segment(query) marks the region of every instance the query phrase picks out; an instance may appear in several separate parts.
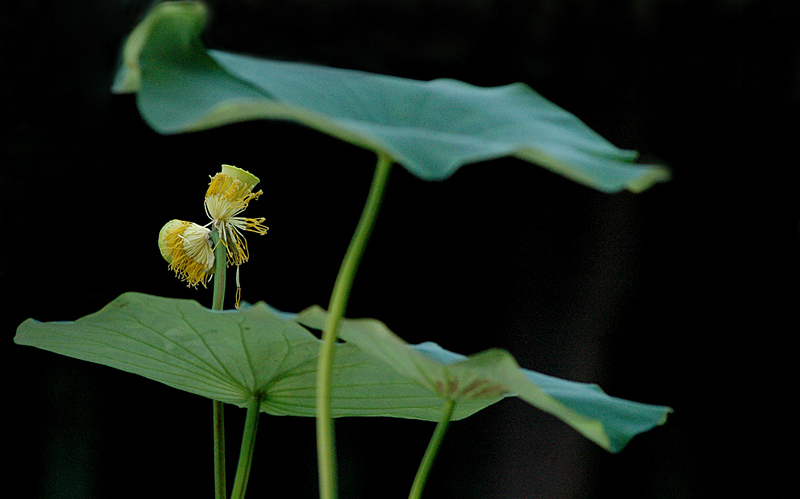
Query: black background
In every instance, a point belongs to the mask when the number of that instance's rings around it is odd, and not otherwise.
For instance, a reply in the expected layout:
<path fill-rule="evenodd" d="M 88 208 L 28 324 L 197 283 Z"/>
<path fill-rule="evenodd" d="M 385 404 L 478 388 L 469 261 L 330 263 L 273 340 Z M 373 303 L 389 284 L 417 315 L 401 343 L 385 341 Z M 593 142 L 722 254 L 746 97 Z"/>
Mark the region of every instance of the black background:
<path fill-rule="evenodd" d="M 793 1 L 430 0 L 244 1 L 214 1 L 206 42 L 210 47 L 421 79 L 449 77 L 487 86 L 522 81 L 576 115 L 615 144 L 671 166 L 675 179 L 641 194 L 601 194 L 518 160 L 504 159 L 465 167 L 444 183 L 426 183 L 395 167 L 381 215 L 357 278 L 347 315 L 378 317 L 410 342 L 432 340 L 465 355 L 494 346 L 509 349 L 523 366 L 560 377 L 600 384 L 612 395 L 675 408 L 668 424 L 638 437 L 619 455 L 609 455 L 559 422 L 516 400 L 507 400 L 452 426 L 425 493 L 428 498 L 697 498 L 742 494 L 796 498 L 795 370 L 800 242 L 796 147 L 800 98 L 800 5 Z M 252 260 L 242 268 L 244 299 L 295 311 L 315 303 L 325 305 L 372 176 L 373 155 L 296 125 L 273 122 L 246 123 L 197 134 L 161 137 L 141 123 L 132 96 L 112 96 L 109 90 L 123 37 L 147 11 L 147 1 L 7 1 L 0 16 L 0 97 L 2 116 L 0 191 L 0 277 L 6 422 L 4 490 L 19 498 L 211 497 L 211 403 L 125 373 L 12 344 L 16 326 L 25 319 L 72 320 L 95 311 L 126 290 L 209 301 L 211 292 L 189 290 L 169 273 L 155 245 L 159 227 L 170 218 L 203 220 L 202 199 L 209 177 L 225 162 L 258 174 L 264 194 L 248 211 L 267 220 L 269 235 L 249 237 Z M 400 420 L 344 419 L 337 422 L 342 497 L 404 497 L 434 424 Z M 262 416 L 249 497 L 314 497 L 317 492 L 313 420 Z M 243 410 L 227 411 L 232 466 Z"/>

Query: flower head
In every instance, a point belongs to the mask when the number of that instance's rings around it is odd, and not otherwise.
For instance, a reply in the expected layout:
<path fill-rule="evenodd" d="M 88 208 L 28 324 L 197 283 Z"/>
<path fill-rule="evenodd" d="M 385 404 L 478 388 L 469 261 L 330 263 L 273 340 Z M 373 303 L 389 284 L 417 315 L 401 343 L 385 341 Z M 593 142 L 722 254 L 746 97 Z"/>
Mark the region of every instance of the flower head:
<path fill-rule="evenodd" d="M 205 210 L 215 228 L 219 231 L 221 240 L 226 247 L 228 265 L 240 265 L 249 259 L 247 243 L 241 231 L 250 231 L 261 235 L 266 234 L 268 228 L 263 225 L 265 218 L 246 218 L 239 215 L 248 207 L 250 201 L 258 198 L 264 191 L 253 192 L 255 185 L 259 182 L 258 178 L 246 171 L 231 165 L 222 165 L 222 171 L 212 177 L 205 198 Z"/>
<path fill-rule="evenodd" d="M 164 225 L 160 231 L 158 241 L 161 254 L 169 264 L 169 269 L 174 271 L 181 280 L 187 281 L 189 286 L 196 287 L 198 283 L 205 286 L 214 270 L 215 258 L 209 235 L 211 230 L 194 223 L 178 220 L 171 220 Z"/>

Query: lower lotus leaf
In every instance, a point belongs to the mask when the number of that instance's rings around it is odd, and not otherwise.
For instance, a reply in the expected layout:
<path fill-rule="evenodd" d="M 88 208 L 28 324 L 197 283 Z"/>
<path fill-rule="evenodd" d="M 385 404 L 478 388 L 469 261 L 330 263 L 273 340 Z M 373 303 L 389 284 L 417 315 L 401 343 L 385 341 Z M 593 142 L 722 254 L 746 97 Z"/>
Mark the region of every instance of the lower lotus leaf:
<path fill-rule="evenodd" d="M 637 403 L 609 396 L 596 385 L 568 381 L 520 368 L 514 358 L 504 350 L 492 349 L 469 356 L 465 356 L 448 351 L 433 343 L 410 345 L 391 331 L 382 322 L 371 319 L 342 319 L 338 335 L 346 342 L 368 352 L 431 393 L 460 405 L 481 400 L 498 400 L 504 396 L 514 395 L 560 419 L 600 446 L 612 452 L 618 452 L 636 435 L 664 423 L 671 409 L 667 407 Z M 297 321 L 310 327 L 321 328 L 327 314 L 320 307 L 312 307 L 298 314 Z"/>
<path fill-rule="evenodd" d="M 596 433 L 594 426 L 599 421 L 602 425 L 602 433 L 608 441 L 608 447 L 613 453 L 621 450 L 632 437 L 664 423 L 671 409 L 663 406 L 646 404 L 608 396 L 598 385 L 565 380 L 526 369 L 519 369 L 523 377 L 515 373 L 508 386 L 521 398 L 535 405 L 540 396 L 539 390 L 551 396 L 576 416 L 586 418 L 582 424 L 585 428 L 576 428 L 583 433 Z M 560 409 L 554 407 L 554 412 Z M 531 390 L 535 386 L 538 390 Z"/>
<path fill-rule="evenodd" d="M 308 330 L 291 319 L 291 315 L 277 312 L 261 302 L 241 310 L 211 311 L 194 301 L 158 297 L 137 293 L 125 293 L 98 312 L 71 322 L 40 322 L 29 319 L 19 326 L 15 342 L 134 373 L 184 391 L 243 407 L 257 395 L 261 401 L 261 411 L 277 415 L 314 416 L 317 360 L 320 341 Z M 334 416 L 386 416 L 437 421 L 441 416 L 442 400 L 354 345 L 338 344 L 334 366 L 332 412 Z M 480 404 L 465 405 L 456 418 L 464 418 L 492 402 L 483 400 Z"/>
<path fill-rule="evenodd" d="M 414 383 L 354 345 L 340 344 L 337 348 L 333 374 L 333 394 L 331 405 L 334 417 L 357 416 L 383 416 L 436 421 L 442 417 L 443 399 Z M 316 384 L 317 374 L 315 357 L 314 363 L 304 370 L 276 380 L 268 389 L 266 399 L 262 403 L 262 410 L 275 415 L 316 416 Z M 494 398 L 463 405 L 453 414 L 453 419 L 464 419 L 500 399 Z"/>

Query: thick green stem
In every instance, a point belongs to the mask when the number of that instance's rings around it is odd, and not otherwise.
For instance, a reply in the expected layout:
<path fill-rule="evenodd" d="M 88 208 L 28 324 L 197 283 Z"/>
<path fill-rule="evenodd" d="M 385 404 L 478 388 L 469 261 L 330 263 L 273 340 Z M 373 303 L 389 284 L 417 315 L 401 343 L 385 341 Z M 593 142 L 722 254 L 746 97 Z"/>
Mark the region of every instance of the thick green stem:
<path fill-rule="evenodd" d="M 450 422 L 455 406 L 455 402 L 451 400 L 447 400 L 444 408 L 442 417 L 438 423 L 424 455 L 409 494 L 409 499 L 419 499 L 421 495 L 434 461 L 437 455 L 445 434 Z"/>
<path fill-rule="evenodd" d="M 248 406 L 237 469 L 231 496 L 231 499 L 244 499 L 251 468 L 260 410 L 260 397 L 255 397 Z"/>
<path fill-rule="evenodd" d="M 355 274 L 377 217 L 391 168 L 392 160 L 387 156 L 379 154 L 369 194 L 358 225 L 345 255 L 336 280 L 328 309 L 328 315 L 322 333 L 322 343 L 318 363 L 316 411 L 320 499 L 336 499 L 338 494 L 334 426 L 331 411 L 332 375 L 335 343 L 340 320 L 344 315 Z"/>
<path fill-rule="evenodd" d="M 214 458 L 214 475 L 215 499 L 226 499 L 227 495 L 226 474 L 225 447 L 224 404 L 218 401 L 213 401 Z M 223 310 L 226 284 L 226 270 L 227 262 L 226 247 L 220 240 L 219 233 L 215 227 L 211 233 L 211 242 L 214 247 L 215 263 L 212 310 Z"/>

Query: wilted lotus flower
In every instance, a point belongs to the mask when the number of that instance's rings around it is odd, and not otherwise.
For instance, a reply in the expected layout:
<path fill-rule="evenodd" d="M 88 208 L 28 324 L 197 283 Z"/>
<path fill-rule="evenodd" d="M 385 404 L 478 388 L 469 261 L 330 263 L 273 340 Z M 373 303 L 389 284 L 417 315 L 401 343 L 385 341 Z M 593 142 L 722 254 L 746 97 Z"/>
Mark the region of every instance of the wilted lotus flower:
<path fill-rule="evenodd" d="M 258 178 L 246 171 L 230 165 L 223 165 L 221 172 L 212 177 L 205 198 L 205 209 L 208 216 L 212 220 L 211 224 L 219 231 L 221 239 L 227 250 L 228 265 L 240 265 L 249 259 L 247 242 L 241 231 L 250 231 L 261 235 L 266 234 L 268 228 L 263 225 L 265 218 L 247 218 L 239 216 L 247 207 L 250 201 L 258 198 L 264 191 L 253 192 L 253 188 L 259 182 Z"/>
<path fill-rule="evenodd" d="M 174 271 L 179 278 L 195 288 L 200 283 L 205 287 L 208 280 L 213 273 L 215 260 L 213 248 L 210 239 L 210 230 L 195 223 L 179 220 L 171 220 L 164 225 L 159 234 L 158 244 L 162 255 L 169 264 L 169 269 Z"/>

